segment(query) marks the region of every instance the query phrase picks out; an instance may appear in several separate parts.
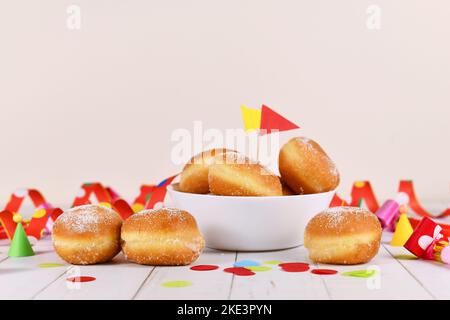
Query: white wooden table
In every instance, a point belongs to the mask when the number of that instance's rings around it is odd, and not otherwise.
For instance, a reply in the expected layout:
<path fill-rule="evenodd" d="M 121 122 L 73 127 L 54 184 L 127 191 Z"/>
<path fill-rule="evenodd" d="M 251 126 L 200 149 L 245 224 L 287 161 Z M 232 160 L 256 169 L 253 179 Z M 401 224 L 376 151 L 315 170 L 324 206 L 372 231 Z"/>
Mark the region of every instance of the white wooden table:
<path fill-rule="evenodd" d="M 219 265 L 219 269 L 212 271 L 192 271 L 189 266 L 175 267 L 159 267 L 143 266 L 126 262 L 121 254 L 108 264 L 89 266 L 70 266 L 56 255 L 49 239 L 42 239 L 34 245 L 36 256 L 12 259 L 7 257 L 8 244 L 4 243 L 0 247 L 0 299 L 450 299 L 450 266 L 434 262 L 418 260 L 408 260 L 397 255 L 410 255 L 405 249 L 388 246 L 391 234 L 383 234 L 384 241 L 378 255 L 368 265 L 350 266 L 310 265 L 314 267 L 330 268 L 340 271 L 361 270 L 369 267 L 379 269 L 379 276 L 368 278 L 357 278 L 340 275 L 316 275 L 309 272 L 295 273 L 284 272 L 274 265 L 270 271 L 259 272 L 249 277 L 237 276 L 224 272 L 224 268 L 232 266 L 235 261 L 249 259 L 258 261 L 277 260 L 285 262 L 308 262 L 306 249 L 302 247 L 279 251 L 248 253 L 224 252 L 207 249 L 194 264 L 208 264 Z M 167 288 L 160 284 L 173 280 L 184 280 L 192 282 L 191 286 L 179 288 Z M 97 278 L 94 282 L 74 283 L 66 281 L 67 277 L 76 275 L 92 276 Z M 61 263 L 65 266 L 49 268 L 39 268 L 40 263 Z"/>

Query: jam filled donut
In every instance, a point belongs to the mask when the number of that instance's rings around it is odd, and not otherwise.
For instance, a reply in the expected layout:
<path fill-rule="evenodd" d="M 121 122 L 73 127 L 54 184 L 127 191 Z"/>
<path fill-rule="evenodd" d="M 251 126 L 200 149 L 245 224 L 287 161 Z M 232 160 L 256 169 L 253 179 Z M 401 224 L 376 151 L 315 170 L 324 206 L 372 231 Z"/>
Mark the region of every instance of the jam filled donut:
<path fill-rule="evenodd" d="M 234 196 L 279 196 L 283 195 L 281 183 L 279 177 L 270 172 L 269 170 L 257 163 L 252 163 L 246 158 L 237 154 L 235 160 L 228 156 L 227 163 L 221 164 L 215 164 L 210 166 L 208 178 L 209 178 L 209 186 L 211 193 L 215 195 Z"/>
<path fill-rule="evenodd" d="M 279 155 L 279 170 L 283 181 L 297 194 L 306 194 L 326 192 L 333 190 L 338 186 L 340 179 L 338 171 L 335 165 L 322 148 L 314 141 L 307 138 L 298 137 L 290 140 L 281 148 Z"/>
<path fill-rule="evenodd" d="M 186 265 L 190 264 L 198 258 L 204 247 L 204 240 L 198 228 L 194 217 L 185 211 L 169 208 L 164 208 L 156 210 L 145 210 L 132 215 L 124 222 L 121 234 L 122 250 L 127 260 L 140 264 L 149 265 Z"/>
<path fill-rule="evenodd" d="M 334 207 L 326 210 L 312 218 L 306 227 L 304 238 L 304 245 L 308 249 L 310 259 L 315 262 L 319 263 L 348 265 L 365 263 L 369 261 L 377 254 L 380 244 L 382 229 L 380 224 L 376 215 L 369 211 L 361 208 L 353 207 Z"/>
<path fill-rule="evenodd" d="M 54 223 L 52 234 L 53 245 L 57 254 L 63 259 L 71 264 L 84 265 L 101 263 L 109 261 L 115 257 L 120 251 L 120 233 L 122 222 L 121 217 L 113 210 L 104 206 L 96 205 L 83 205 L 68 210 L 62 213 Z"/>
<path fill-rule="evenodd" d="M 225 153 L 234 151 L 222 148 L 224 149 L 214 149 L 203 152 L 193 157 L 184 167 L 180 177 L 179 190 L 183 192 L 202 194 L 206 194 L 209 192 L 208 175 L 210 165 L 218 162 L 223 163 L 224 161 Z"/>

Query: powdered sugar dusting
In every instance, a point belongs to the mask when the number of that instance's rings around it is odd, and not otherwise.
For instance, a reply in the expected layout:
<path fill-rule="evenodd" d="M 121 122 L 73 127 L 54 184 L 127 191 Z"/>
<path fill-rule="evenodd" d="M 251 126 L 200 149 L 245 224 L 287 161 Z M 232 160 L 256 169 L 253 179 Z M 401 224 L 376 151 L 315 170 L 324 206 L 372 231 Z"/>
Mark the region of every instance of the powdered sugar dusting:
<path fill-rule="evenodd" d="M 337 168 L 335 164 L 328 155 L 324 154 L 321 154 L 321 157 L 326 161 L 328 165 L 327 167 L 329 170 L 329 174 L 335 177 L 339 177 L 339 173 Z M 309 152 L 314 152 L 312 153 L 317 154 L 319 153 L 317 149 L 315 149 L 312 143 L 314 141 L 306 137 L 296 137 L 295 140 L 296 141 L 306 146 L 306 147 Z"/>
<path fill-rule="evenodd" d="M 342 206 L 340 207 L 333 207 L 328 209 L 316 216 L 319 217 L 326 217 L 326 225 L 323 227 L 332 228 L 336 228 L 345 221 L 349 214 L 360 215 L 365 219 L 377 219 L 375 215 L 369 211 L 365 209 L 357 207 Z"/>
<path fill-rule="evenodd" d="M 74 233 L 97 232 L 99 231 L 99 224 L 112 224 L 118 221 L 118 215 L 116 212 L 109 208 L 97 205 L 84 205 L 82 206 L 75 207 L 66 211 L 59 217 L 55 223 L 61 223 L 63 224 Z"/>
<path fill-rule="evenodd" d="M 311 143 L 310 145 L 311 140 L 309 138 L 305 137 L 296 137 L 295 139 L 296 141 L 301 142 L 308 145 L 310 147 L 311 147 Z"/>
<path fill-rule="evenodd" d="M 160 214 L 164 212 L 169 215 L 170 218 L 175 218 L 175 217 L 181 221 L 183 221 L 186 219 L 186 215 L 181 214 L 183 211 L 179 209 L 175 208 L 166 207 L 159 209 L 151 209 L 143 210 L 137 213 L 133 214 L 133 217 L 137 217 L 142 216 L 154 214 Z"/>

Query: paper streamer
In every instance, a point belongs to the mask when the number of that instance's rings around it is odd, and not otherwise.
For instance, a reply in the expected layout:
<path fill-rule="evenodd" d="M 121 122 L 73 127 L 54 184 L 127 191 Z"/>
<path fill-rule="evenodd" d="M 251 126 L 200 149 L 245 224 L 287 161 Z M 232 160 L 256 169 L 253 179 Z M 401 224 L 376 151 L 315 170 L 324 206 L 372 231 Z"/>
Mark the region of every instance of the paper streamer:
<path fill-rule="evenodd" d="M 164 202 L 167 190 L 167 186 L 171 184 L 178 174 L 165 179 L 157 185 L 145 185 L 141 187 L 141 192 L 132 205 L 120 197 L 118 193 L 110 187 L 105 187 L 101 183 L 97 182 L 84 183 L 81 187 L 79 192 L 72 203 L 72 207 L 89 204 L 92 204 L 92 197 L 100 204 L 110 207 L 117 211 L 124 220 L 136 212 L 132 208 L 148 209 L 152 209 L 156 204 Z M 54 222 L 63 211 L 59 208 L 54 208 L 51 204 L 47 202 L 43 195 L 36 189 L 19 189 L 12 194 L 4 210 L 0 212 L 0 239 L 10 238 L 11 240 L 17 225 L 13 218 L 20 210 L 23 202 L 28 196 L 35 207 L 35 212 L 30 220 L 21 222 L 27 236 L 32 236 L 38 240 L 44 235 L 47 226 L 50 222 Z"/>
<path fill-rule="evenodd" d="M 97 202 L 111 207 L 118 212 L 124 220 L 134 213 L 144 209 L 152 209 L 164 202 L 168 187 L 179 174 L 175 174 L 156 185 L 142 185 L 139 194 L 131 204 L 126 201 L 112 188 L 98 182 L 84 183 L 81 187 L 79 193 L 73 201 L 72 206 L 76 206 L 92 203 L 91 197 L 95 197 Z M 0 211 L 0 239 L 12 238 L 16 225 L 12 217 L 19 212 L 25 198 L 29 197 L 33 204 L 36 211 L 30 220 L 21 222 L 28 236 L 32 236 L 39 240 L 48 230 L 56 219 L 63 211 L 59 208 L 54 208 L 37 189 L 19 189 L 13 193 L 3 211 Z M 362 199 L 371 212 L 376 212 L 379 206 L 371 185 L 369 181 L 358 181 L 353 184 L 350 204 L 335 195 L 330 205 L 331 207 L 346 205 L 357 206 Z M 450 207 L 438 215 L 432 215 L 421 206 L 415 194 L 412 180 L 404 180 L 400 182 L 398 191 L 406 193 L 409 197 L 409 208 L 421 217 L 436 218 L 450 216 Z M 450 225 L 440 224 L 445 235 L 450 235 Z M 413 227 L 417 226 L 421 220 L 409 218 L 410 222 Z"/>
<path fill-rule="evenodd" d="M 363 199 L 370 211 L 375 212 L 379 209 L 379 205 L 372 187 L 369 181 L 358 181 L 353 184 L 351 192 L 351 202 L 349 203 L 340 198 L 336 193 L 329 207 L 350 205 L 353 206 L 358 206 L 359 200 Z M 422 217 L 435 218 L 440 218 L 450 216 L 450 208 L 445 209 L 445 210 L 437 215 L 434 215 L 425 210 L 420 204 L 414 190 L 413 181 L 411 180 L 403 180 L 399 182 L 398 193 L 402 192 L 408 195 L 409 199 L 408 205 L 414 213 Z"/>

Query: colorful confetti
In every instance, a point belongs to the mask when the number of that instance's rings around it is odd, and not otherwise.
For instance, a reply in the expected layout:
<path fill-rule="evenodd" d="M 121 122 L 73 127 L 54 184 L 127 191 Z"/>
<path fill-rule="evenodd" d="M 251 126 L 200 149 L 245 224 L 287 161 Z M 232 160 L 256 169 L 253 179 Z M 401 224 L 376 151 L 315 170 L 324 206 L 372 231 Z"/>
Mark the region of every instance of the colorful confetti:
<path fill-rule="evenodd" d="M 261 264 L 259 262 L 251 260 L 242 260 L 234 263 L 234 267 L 241 267 L 256 266 L 260 266 Z"/>
<path fill-rule="evenodd" d="M 282 261 L 276 260 L 271 260 L 267 261 L 264 261 L 263 264 L 270 265 L 278 265 L 282 263 Z"/>
<path fill-rule="evenodd" d="M 367 270 L 357 270 L 345 272 L 342 273 L 342 275 L 347 276 L 364 278 L 368 278 L 373 276 L 377 273 L 376 272 L 375 270 L 369 270 L 365 269 Z"/>
<path fill-rule="evenodd" d="M 415 260 L 419 259 L 415 256 L 407 254 L 402 254 L 394 256 L 395 259 L 402 260 Z"/>
<path fill-rule="evenodd" d="M 64 265 L 65 264 L 55 263 L 42 263 L 37 265 L 39 266 L 37 267 L 42 268 L 48 268 L 59 267 L 63 267 Z"/>
<path fill-rule="evenodd" d="M 308 263 L 296 262 L 292 262 L 290 263 L 283 263 L 279 264 L 279 265 L 283 271 L 288 272 L 305 272 L 309 270 L 309 265 Z"/>
<path fill-rule="evenodd" d="M 273 268 L 266 266 L 249 266 L 244 268 L 246 268 L 246 269 L 257 272 L 262 272 L 271 270 Z"/>
<path fill-rule="evenodd" d="M 161 284 L 163 286 L 169 288 L 178 288 L 190 286 L 192 285 L 192 282 L 183 280 L 177 280 L 173 281 L 168 281 Z"/>
<path fill-rule="evenodd" d="M 219 266 L 215 265 L 195 265 L 197 266 L 193 266 L 189 269 L 196 271 L 208 271 L 215 270 L 219 268 Z"/>
<path fill-rule="evenodd" d="M 70 277 L 66 279 L 67 281 L 72 282 L 88 282 L 95 281 L 96 279 L 95 277 L 87 276 L 77 276 L 73 277 Z"/>
<path fill-rule="evenodd" d="M 255 275 L 255 272 L 252 271 L 242 267 L 229 267 L 231 268 L 226 268 L 225 267 L 224 272 L 231 273 L 238 276 L 250 276 Z"/>
<path fill-rule="evenodd" d="M 333 275 L 339 273 L 335 270 L 329 269 L 314 269 L 311 271 L 313 274 L 322 275 Z"/>

